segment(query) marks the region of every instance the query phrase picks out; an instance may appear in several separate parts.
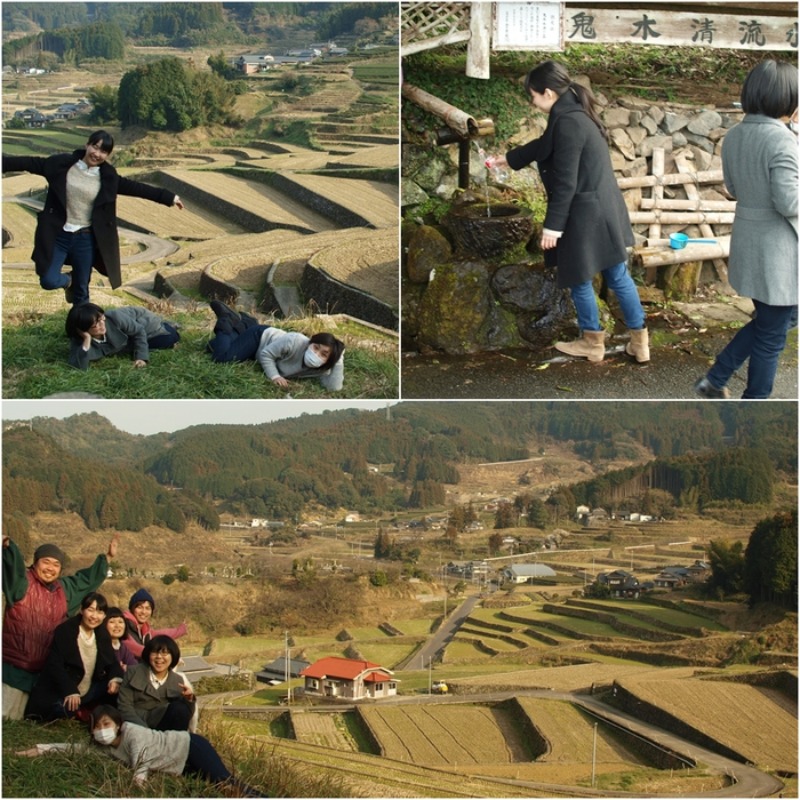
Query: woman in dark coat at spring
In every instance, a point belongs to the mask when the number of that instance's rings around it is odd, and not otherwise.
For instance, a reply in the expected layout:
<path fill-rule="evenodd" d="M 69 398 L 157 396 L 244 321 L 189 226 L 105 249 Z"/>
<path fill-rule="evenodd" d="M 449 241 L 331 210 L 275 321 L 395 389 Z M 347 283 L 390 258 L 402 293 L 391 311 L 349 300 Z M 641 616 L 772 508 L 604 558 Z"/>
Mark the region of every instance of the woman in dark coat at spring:
<path fill-rule="evenodd" d="M 605 334 L 600 324 L 597 302 L 591 281 L 600 272 L 616 295 L 631 337 L 625 352 L 641 363 L 649 361 L 649 345 L 645 317 L 636 287 L 627 269 L 627 250 L 634 242 L 629 216 L 612 168 L 605 129 L 596 111 L 596 101 L 590 90 L 572 81 L 565 68 L 556 62 L 546 61 L 533 69 L 526 77 L 525 88 L 534 107 L 550 115 L 543 136 L 494 159 L 494 165 L 507 165 L 518 171 L 536 161 L 546 191 L 547 207 L 541 242 L 547 266 L 557 268 L 558 287 L 569 288 L 576 309 L 581 338 L 574 342 L 558 342 L 554 346 L 562 352 L 596 362 L 603 361 Z"/>
<path fill-rule="evenodd" d="M 113 136 L 101 130 L 91 133 L 85 148 L 48 157 L 2 155 L 2 173 L 23 171 L 44 176 L 49 186 L 43 210 L 39 212 L 32 256 L 41 287 L 47 290 L 64 289 L 67 302 L 77 304 L 89 301 L 89 285 L 93 267 L 108 277 L 112 288 L 117 288 L 122 282 L 116 207 L 117 195 L 123 195 L 143 198 L 169 206 L 185 207 L 178 196 L 169 191 L 122 177 L 107 160 L 114 147 Z M 61 272 L 65 264 L 71 264 L 72 272 Z"/>

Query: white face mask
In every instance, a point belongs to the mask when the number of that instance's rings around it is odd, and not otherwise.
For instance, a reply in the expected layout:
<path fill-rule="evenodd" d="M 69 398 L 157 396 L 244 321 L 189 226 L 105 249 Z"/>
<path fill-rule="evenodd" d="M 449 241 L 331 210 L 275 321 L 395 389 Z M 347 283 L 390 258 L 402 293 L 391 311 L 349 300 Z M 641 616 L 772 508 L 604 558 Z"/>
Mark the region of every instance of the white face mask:
<path fill-rule="evenodd" d="M 93 736 L 96 742 L 102 745 L 111 745 L 118 735 L 118 728 L 101 728 L 93 731 Z"/>
<path fill-rule="evenodd" d="M 309 346 L 306 350 L 303 357 L 304 364 L 310 368 L 319 368 L 325 363 L 325 359 L 320 356 Z"/>

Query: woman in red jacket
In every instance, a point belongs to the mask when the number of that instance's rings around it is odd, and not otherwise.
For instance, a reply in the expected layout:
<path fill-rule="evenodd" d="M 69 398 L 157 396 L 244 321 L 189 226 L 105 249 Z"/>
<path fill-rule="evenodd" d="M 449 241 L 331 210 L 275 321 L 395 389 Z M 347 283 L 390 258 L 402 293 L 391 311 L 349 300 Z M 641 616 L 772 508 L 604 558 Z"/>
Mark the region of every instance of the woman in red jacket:
<path fill-rule="evenodd" d="M 181 209 L 185 206 L 174 193 L 120 176 L 107 160 L 114 147 L 113 137 L 102 129 L 90 135 L 85 149 L 54 155 L 46 158 L 31 156 L 2 156 L 2 173 L 24 171 L 43 176 L 47 180 L 48 190 L 44 208 L 38 215 L 32 258 L 42 287 L 47 290 L 64 289 L 67 301 L 76 304 L 89 301 L 89 284 L 93 267 L 108 277 L 113 289 L 122 283 L 116 208 L 117 195 L 135 196 Z M 72 264 L 72 273 L 61 272 L 65 264 Z"/>

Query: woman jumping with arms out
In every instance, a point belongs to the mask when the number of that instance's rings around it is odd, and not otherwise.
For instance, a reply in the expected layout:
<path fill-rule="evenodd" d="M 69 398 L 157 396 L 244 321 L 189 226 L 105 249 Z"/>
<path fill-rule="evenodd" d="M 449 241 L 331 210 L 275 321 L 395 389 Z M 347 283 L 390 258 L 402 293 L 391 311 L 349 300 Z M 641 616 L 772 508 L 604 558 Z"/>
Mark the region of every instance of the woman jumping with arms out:
<path fill-rule="evenodd" d="M 600 325 L 598 307 L 591 280 L 600 272 L 616 295 L 631 337 L 625 352 L 641 363 L 649 361 L 649 343 L 645 317 L 636 287 L 627 269 L 627 248 L 635 244 L 629 216 L 612 168 L 605 129 L 597 113 L 595 99 L 590 90 L 574 82 L 561 64 L 547 60 L 533 69 L 526 77 L 525 88 L 533 105 L 550 116 L 542 137 L 510 151 L 493 162 L 517 170 L 536 162 L 547 194 L 547 208 L 541 241 L 547 267 L 556 267 L 559 288 L 569 288 L 576 309 L 581 338 L 574 342 L 557 342 L 554 347 L 568 355 L 584 357 L 593 362 L 603 361 L 605 333 Z"/>
<path fill-rule="evenodd" d="M 112 288 L 117 288 L 122 282 L 116 207 L 117 195 L 124 195 L 142 198 L 183 209 L 184 205 L 175 193 L 123 177 L 107 161 L 114 147 L 113 137 L 105 131 L 99 130 L 90 135 L 85 148 L 44 158 L 36 156 L 2 156 L 2 172 L 27 172 L 43 176 L 49 185 L 43 210 L 39 212 L 32 256 L 41 287 L 47 290 L 64 289 L 67 302 L 77 304 L 88 302 L 92 268 L 108 276 Z M 72 272 L 62 272 L 65 263 L 72 264 Z"/>

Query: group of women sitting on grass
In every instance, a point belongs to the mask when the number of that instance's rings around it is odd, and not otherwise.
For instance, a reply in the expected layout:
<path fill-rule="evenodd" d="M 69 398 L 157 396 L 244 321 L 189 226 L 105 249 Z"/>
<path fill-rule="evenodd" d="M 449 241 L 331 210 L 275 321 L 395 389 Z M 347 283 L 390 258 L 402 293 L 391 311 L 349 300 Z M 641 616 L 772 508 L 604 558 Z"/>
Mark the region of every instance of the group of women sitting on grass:
<path fill-rule="evenodd" d="M 262 795 L 234 778 L 208 740 L 195 732 L 198 718 L 196 698 L 190 681 L 177 669 L 182 655 L 175 638 L 186 633 L 186 625 L 156 632 L 149 624 L 156 603 L 148 592 L 142 588 L 132 596 L 127 613 L 108 606 L 105 596 L 92 591 L 82 599 L 79 613 L 56 628 L 47 661 L 30 694 L 25 714 L 26 718 L 43 722 L 70 718 L 87 723 L 93 740 L 102 750 L 134 770 L 134 781 L 143 784 L 151 770 L 179 775 L 196 772 L 213 783 L 227 785 L 246 797 Z M 36 756 L 55 750 L 69 749 L 70 744 L 44 744 L 16 753 L 25 756 Z"/>

